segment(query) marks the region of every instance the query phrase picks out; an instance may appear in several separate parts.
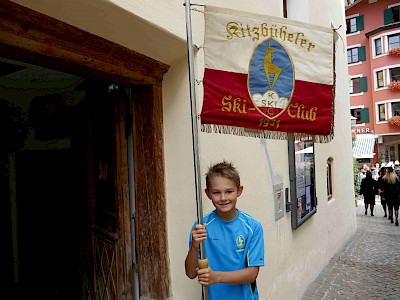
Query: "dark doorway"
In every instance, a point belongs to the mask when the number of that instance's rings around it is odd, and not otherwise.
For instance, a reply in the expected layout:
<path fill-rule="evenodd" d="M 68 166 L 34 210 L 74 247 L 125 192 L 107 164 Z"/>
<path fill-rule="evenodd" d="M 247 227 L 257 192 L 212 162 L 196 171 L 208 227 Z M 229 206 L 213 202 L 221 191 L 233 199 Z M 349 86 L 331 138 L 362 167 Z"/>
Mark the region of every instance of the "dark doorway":
<path fill-rule="evenodd" d="M 163 135 L 162 79 L 169 66 L 141 54 L 70 25 L 10 1 L 0 1 L 1 22 L 0 27 L 0 56 L 14 61 L 10 64 L 25 67 L 30 64 L 38 65 L 100 81 L 110 90 L 109 96 L 113 102 L 112 131 L 112 166 L 106 164 L 108 159 L 97 162 L 96 151 L 87 136 L 97 136 L 93 129 L 81 127 L 81 133 L 86 135 L 86 152 L 88 156 L 83 158 L 82 166 L 87 166 L 87 172 L 74 173 L 85 178 L 80 183 L 87 187 L 85 203 L 88 207 L 84 226 L 81 250 L 83 261 L 90 262 L 82 269 L 90 271 L 80 273 L 84 299 L 132 299 L 133 268 L 132 263 L 131 234 L 132 218 L 130 214 L 129 192 L 134 192 L 136 203 L 135 217 L 137 256 L 139 275 L 140 296 L 153 299 L 171 298 L 169 273 L 168 244 L 165 240 L 166 232 L 166 207 Z M 0 228 L 5 246 L 0 248 L 0 295 L 3 290 L 15 286 L 15 278 L 19 276 L 15 252 L 14 244 L 18 244 L 14 229 L 14 220 L 10 220 L 16 205 L 16 196 L 8 194 L 19 190 L 16 186 L 9 187 L 9 179 L 14 177 L 16 168 L 10 168 L 10 162 L 17 163 L 20 150 L 4 151 L 4 139 L 0 138 Z M 96 180 L 104 181 L 106 170 L 112 171 L 112 184 L 115 188 L 115 214 L 105 214 L 115 219 L 115 232 L 109 232 L 109 227 L 99 226 L 108 222 L 95 223 L 99 212 L 96 202 Z M 36 125 L 40 138 L 50 138 L 48 151 L 56 150 L 53 141 L 68 132 L 68 127 L 59 127 L 60 131 L 42 121 L 49 105 L 36 110 Z M 127 154 L 124 106 L 125 98 L 129 101 L 128 110 L 131 114 L 133 153 L 135 181 L 128 187 Z M 39 85 L 51 77 L 46 76 L 24 81 L 20 91 L 31 93 L 33 85 Z M 15 78 L 21 68 L 5 66 L 4 76 Z M 3 91 L 0 86 L 0 98 L 20 102 L 21 98 L 6 94 L 8 87 Z M 92 95 L 100 93 L 97 84 L 90 97 L 94 105 L 98 104 L 99 98 Z M 114 83 L 131 89 L 125 96 L 115 86 L 106 83 Z M 87 93 L 77 86 L 68 94 L 73 96 Z M 43 151 L 43 147 L 26 148 L 22 151 Z M 48 118 L 59 126 L 62 118 Z M 72 137 L 70 150 L 83 149 L 75 146 Z M 0 118 L 0 129 L 11 129 L 1 123 L 4 118 Z M 71 116 L 66 119 L 75 123 L 77 117 Z M 157 272 L 161 264 L 166 272 Z M 4 111 L 0 100 L 0 113 Z M 48 273 L 43 281 L 53 275 Z M 67 102 L 67 107 L 76 104 Z M 10 61 L 0 59 L 4 64 Z M 64 74 L 57 74 L 65 79 Z M 111 140 L 106 135 L 104 140 Z"/>
<path fill-rule="evenodd" d="M 71 149 L 65 150 L 25 151 L 16 156 L 16 167 L 18 215 L 19 264 L 19 277 L 18 290 L 23 293 L 25 297 L 35 295 L 39 298 L 58 299 L 80 299 L 82 292 L 80 278 L 80 241 L 82 222 L 82 200 L 84 193 L 79 176 L 84 171 L 78 163 Z"/>
<path fill-rule="evenodd" d="M 0 152 L 0 214 L 1 224 L 0 231 L 3 241 L 0 251 L 0 293 L 9 295 L 9 299 L 82 299 L 88 292 L 85 287 L 89 288 L 87 238 L 83 235 L 89 224 L 88 212 L 87 147 L 87 113 L 84 85 L 85 79 L 78 76 L 59 72 L 15 61 L 0 58 L 0 64 L 11 66 L 0 77 L 0 120 L 0 139 L 2 146 Z"/>

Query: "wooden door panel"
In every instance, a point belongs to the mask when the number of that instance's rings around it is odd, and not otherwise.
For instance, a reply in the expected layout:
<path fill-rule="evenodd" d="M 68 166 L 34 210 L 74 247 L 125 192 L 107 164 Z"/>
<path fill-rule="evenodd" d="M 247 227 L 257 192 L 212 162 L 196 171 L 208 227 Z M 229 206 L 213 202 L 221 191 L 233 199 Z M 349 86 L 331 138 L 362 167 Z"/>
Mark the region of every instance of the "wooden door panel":
<path fill-rule="evenodd" d="M 125 131 L 125 104 L 127 100 L 122 90 L 109 90 L 107 85 L 97 82 L 90 82 L 88 86 L 88 91 L 87 95 L 90 100 L 91 109 L 89 126 L 90 138 L 89 156 L 90 184 L 89 209 L 92 213 L 90 227 L 93 281 L 92 293 L 95 299 L 132 299 L 132 271 L 130 242 L 128 170 L 127 165 L 127 145 Z"/>
<path fill-rule="evenodd" d="M 95 271 L 95 286 L 96 290 L 95 291 L 96 299 L 121 299 L 119 293 L 120 289 L 118 269 L 118 252 L 117 241 L 113 241 L 104 237 L 104 235 L 98 234 L 93 234 L 93 242 L 95 249 L 94 265 Z"/>

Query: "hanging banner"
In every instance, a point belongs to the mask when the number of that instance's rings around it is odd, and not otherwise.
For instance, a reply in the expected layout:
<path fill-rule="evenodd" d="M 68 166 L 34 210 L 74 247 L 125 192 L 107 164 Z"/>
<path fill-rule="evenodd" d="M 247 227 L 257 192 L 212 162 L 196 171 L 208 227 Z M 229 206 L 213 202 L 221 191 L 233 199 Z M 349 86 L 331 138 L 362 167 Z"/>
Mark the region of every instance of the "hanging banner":
<path fill-rule="evenodd" d="M 291 20 L 214 7 L 205 6 L 205 40 L 204 44 L 205 66 L 203 82 L 204 94 L 201 116 L 202 131 L 278 139 L 296 139 L 307 138 L 317 142 L 328 142 L 333 138 L 334 94 L 334 56 L 333 29 Z"/>

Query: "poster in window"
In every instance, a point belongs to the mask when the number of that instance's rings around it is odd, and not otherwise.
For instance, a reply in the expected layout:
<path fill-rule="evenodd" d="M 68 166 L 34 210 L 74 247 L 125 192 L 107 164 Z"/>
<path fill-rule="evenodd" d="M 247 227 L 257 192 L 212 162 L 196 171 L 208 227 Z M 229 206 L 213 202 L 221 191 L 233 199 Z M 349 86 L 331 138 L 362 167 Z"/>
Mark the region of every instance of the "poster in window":
<path fill-rule="evenodd" d="M 290 187 L 291 203 L 296 205 L 291 205 L 292 213 L 292 228 L 296 229 L 308 219 L 316 212 L 316 199 L 315 186 L 314 145 L 312 141 L 302 140 L 291 142 L 289 142 L 289 173 L 291 185 Z"/>

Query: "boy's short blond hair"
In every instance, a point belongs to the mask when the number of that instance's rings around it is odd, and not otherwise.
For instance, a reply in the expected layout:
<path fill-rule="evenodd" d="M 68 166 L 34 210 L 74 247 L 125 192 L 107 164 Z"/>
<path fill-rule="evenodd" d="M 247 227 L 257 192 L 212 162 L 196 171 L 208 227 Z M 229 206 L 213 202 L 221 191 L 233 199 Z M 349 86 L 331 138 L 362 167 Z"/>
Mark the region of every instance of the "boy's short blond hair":
<path fill-rule="evenodd" d="M 238 172 L 232 163 L 228 162 L 224 160 L 224 161 L 221 162 L 210 166 L 206 174 L 206 188 L 209 189 L 211 179 L 216 176 L 219 176 L 232 180 L 235 184 L 238 189 L 240 186 L 240 177 Z"/>

